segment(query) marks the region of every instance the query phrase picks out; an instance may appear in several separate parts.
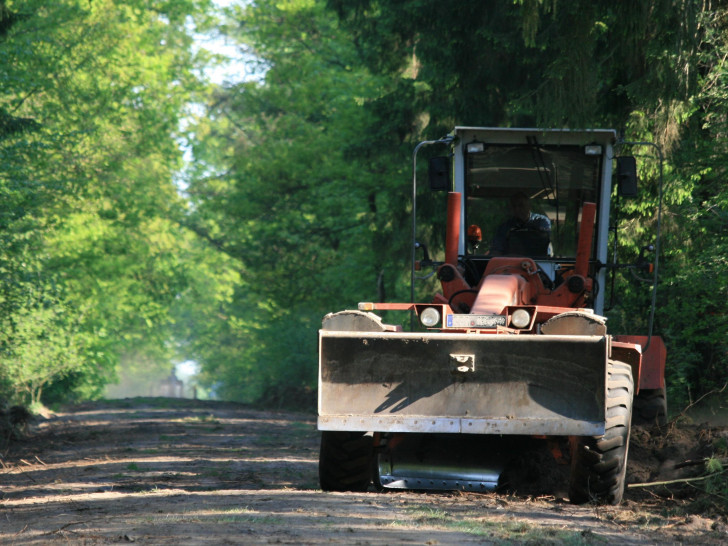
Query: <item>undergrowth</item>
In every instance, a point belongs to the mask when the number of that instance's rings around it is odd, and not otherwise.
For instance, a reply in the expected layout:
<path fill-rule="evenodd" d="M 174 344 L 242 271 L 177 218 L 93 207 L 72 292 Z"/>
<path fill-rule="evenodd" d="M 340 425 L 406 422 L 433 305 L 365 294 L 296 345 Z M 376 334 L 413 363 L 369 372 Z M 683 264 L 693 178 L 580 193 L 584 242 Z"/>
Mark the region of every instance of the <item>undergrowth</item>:
<path fill-rule="evenodd" d="M 691 482 L 691 486 L 698 489 L 699 494 L 691 505 L 691 509 L 701 513 L 715 513 L 728 516 L 728 439 L 723 436 L 714 440 L 713 445 L 713 454 L 705 460 L 704 475 L 702 480 Z"/>

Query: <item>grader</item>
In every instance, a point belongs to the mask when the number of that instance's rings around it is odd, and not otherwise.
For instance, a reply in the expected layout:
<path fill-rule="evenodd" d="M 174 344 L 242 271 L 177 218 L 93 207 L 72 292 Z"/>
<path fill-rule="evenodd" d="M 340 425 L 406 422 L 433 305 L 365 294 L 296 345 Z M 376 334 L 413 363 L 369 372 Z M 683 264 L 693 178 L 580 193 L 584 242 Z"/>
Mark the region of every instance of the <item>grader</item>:
<path fill-rule="evenodd" d="M 497 487 L 504 466 L 520 445 L 512 439 L 526 437 L 560 441 L 570 462 L 569 495 L 571 502 L 619 503 L 623 496 L 632 418 L 661 423 L 666 415 L 664 372 L 665 345 L 654 335 L 611 336 L 604 313 L 607 276 L 622 266 L 609 262 L 610 200 L 637 194 L 635 158 L 614 158 L 616 134 L 613 130 L 557 130 L 457 127 L 445 139 L 421 143 L 414 152 L 412 270 L 413 285 L 410 303 L 361 302 L 356 309 L 327 314 L 319 332 L 319 377 L 318 428 L 322 431 L 319 472 L 322 489 L 363 491 L 369 488 L 487 491 Z M 444 262 L 434 262 L 416 238 L 417 150 L 424 145 L 444 145 L 451 154 L 429 160 L 430 189 L 448 191 Z M 427 302 L 415 302 L 414 282 L 416 271 L 428 266 L 435 268 L 440 290 Z M 419 324 L 387 324 L 376 312 L 409 311 Z M 649 268 L 643 260 L 634 267 Z"/>

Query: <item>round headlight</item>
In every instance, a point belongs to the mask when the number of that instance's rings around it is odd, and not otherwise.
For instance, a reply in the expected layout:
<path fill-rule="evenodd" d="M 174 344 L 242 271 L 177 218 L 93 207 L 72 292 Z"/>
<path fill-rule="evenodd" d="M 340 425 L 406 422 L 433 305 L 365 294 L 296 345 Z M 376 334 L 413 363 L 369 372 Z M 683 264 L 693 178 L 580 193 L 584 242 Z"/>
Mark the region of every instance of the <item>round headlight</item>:
<path fill-rule="evenodd" d="M 524 309 L 517 309 L 512 313 L 511 318 L 511 326 L 518 328 L 524 328 L 528 327 L 531 321 L 531 317 L 529 313 Z"/>
<path fill-rule="evenodd" d="M 420 313 L 420 320 L 423 325 L 427 327 L 434 327 L 439 323 L 440 319 L 440 313 L 436 308 L 432 307 L 428 307 Z"/>

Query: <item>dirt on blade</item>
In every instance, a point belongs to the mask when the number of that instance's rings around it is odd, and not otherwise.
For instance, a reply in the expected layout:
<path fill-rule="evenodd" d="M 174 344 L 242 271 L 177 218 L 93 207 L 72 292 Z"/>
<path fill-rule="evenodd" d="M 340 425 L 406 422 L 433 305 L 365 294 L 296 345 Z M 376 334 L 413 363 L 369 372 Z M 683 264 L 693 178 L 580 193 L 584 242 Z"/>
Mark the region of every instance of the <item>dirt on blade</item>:
<path fill-rule="evenodd" d="M 695 501 L 678 485 L 666 485 L 659 492 L 649 488 L 628 488 L 623 505 L 615 507 L 573 506 L 564 499 L 562 471 L 548 471 L 553 462 L 539 464 L 539 453 L 521 455 L 522 476 L 529 476 L 514 492 L 479 494 L 397 492 L 393 493 L 325 493 L 318 489 L 317 466 L 319 439 L 313 414 L 262 411 L 229 403 L 171 399 L 128 399 L 73 407 L 32 425 L 26 438 L 2 454 L 0 474 L 0 544 L 98 544 L 134 542 L 145 544 L 236 544 L 259 543 L 309 544 L 330 543 L 357 544 L 458 544 L 462 543 L 573 544 L 722 544 L 728 541 L 726 518 L 709 510 L 696 515 L 687 508 Z M 646 429 L 635 429 L 630 450 L 630 482 L 656 481 L 697 471 L 697 465 L 674 468 L 682 462 L 697 459 L 713 440 L 728 437 L 725 428 L 686 427 L 656 435 Z M 536 496 L 537 485 L 548 490 L 546 495 Z"/>

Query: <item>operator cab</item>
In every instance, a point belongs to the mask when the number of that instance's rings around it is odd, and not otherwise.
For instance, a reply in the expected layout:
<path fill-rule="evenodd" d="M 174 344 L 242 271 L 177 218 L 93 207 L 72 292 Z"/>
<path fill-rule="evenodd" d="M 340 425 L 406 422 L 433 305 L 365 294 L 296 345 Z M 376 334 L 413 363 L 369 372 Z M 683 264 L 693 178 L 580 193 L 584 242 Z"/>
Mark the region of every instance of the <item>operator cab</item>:
<path fill-rule="evenodd" d="M 468 282 L 475 285 L 484 272 L 489 260 L 496 256 L 522 256 L 534 259 L 552 286 L 559 284 L 559 271 L 573 266 L 575 262 L 582 207 L 585 202 L 600 203 L 603 168 L 603 147 L 572 143 L 550 143 L 547 135 L 542 142 L 536 134 L 522 134 L 521 142 L 505 143 L 483 142 L 476 130 L 464 131 L 461 136 L 461 161 L 455 161 L 462 166 L 461 177 L 456 171 L 456 187 L 459 177 L 465 202 L 463 223 L 467 236 L 459 254 Z"/>

